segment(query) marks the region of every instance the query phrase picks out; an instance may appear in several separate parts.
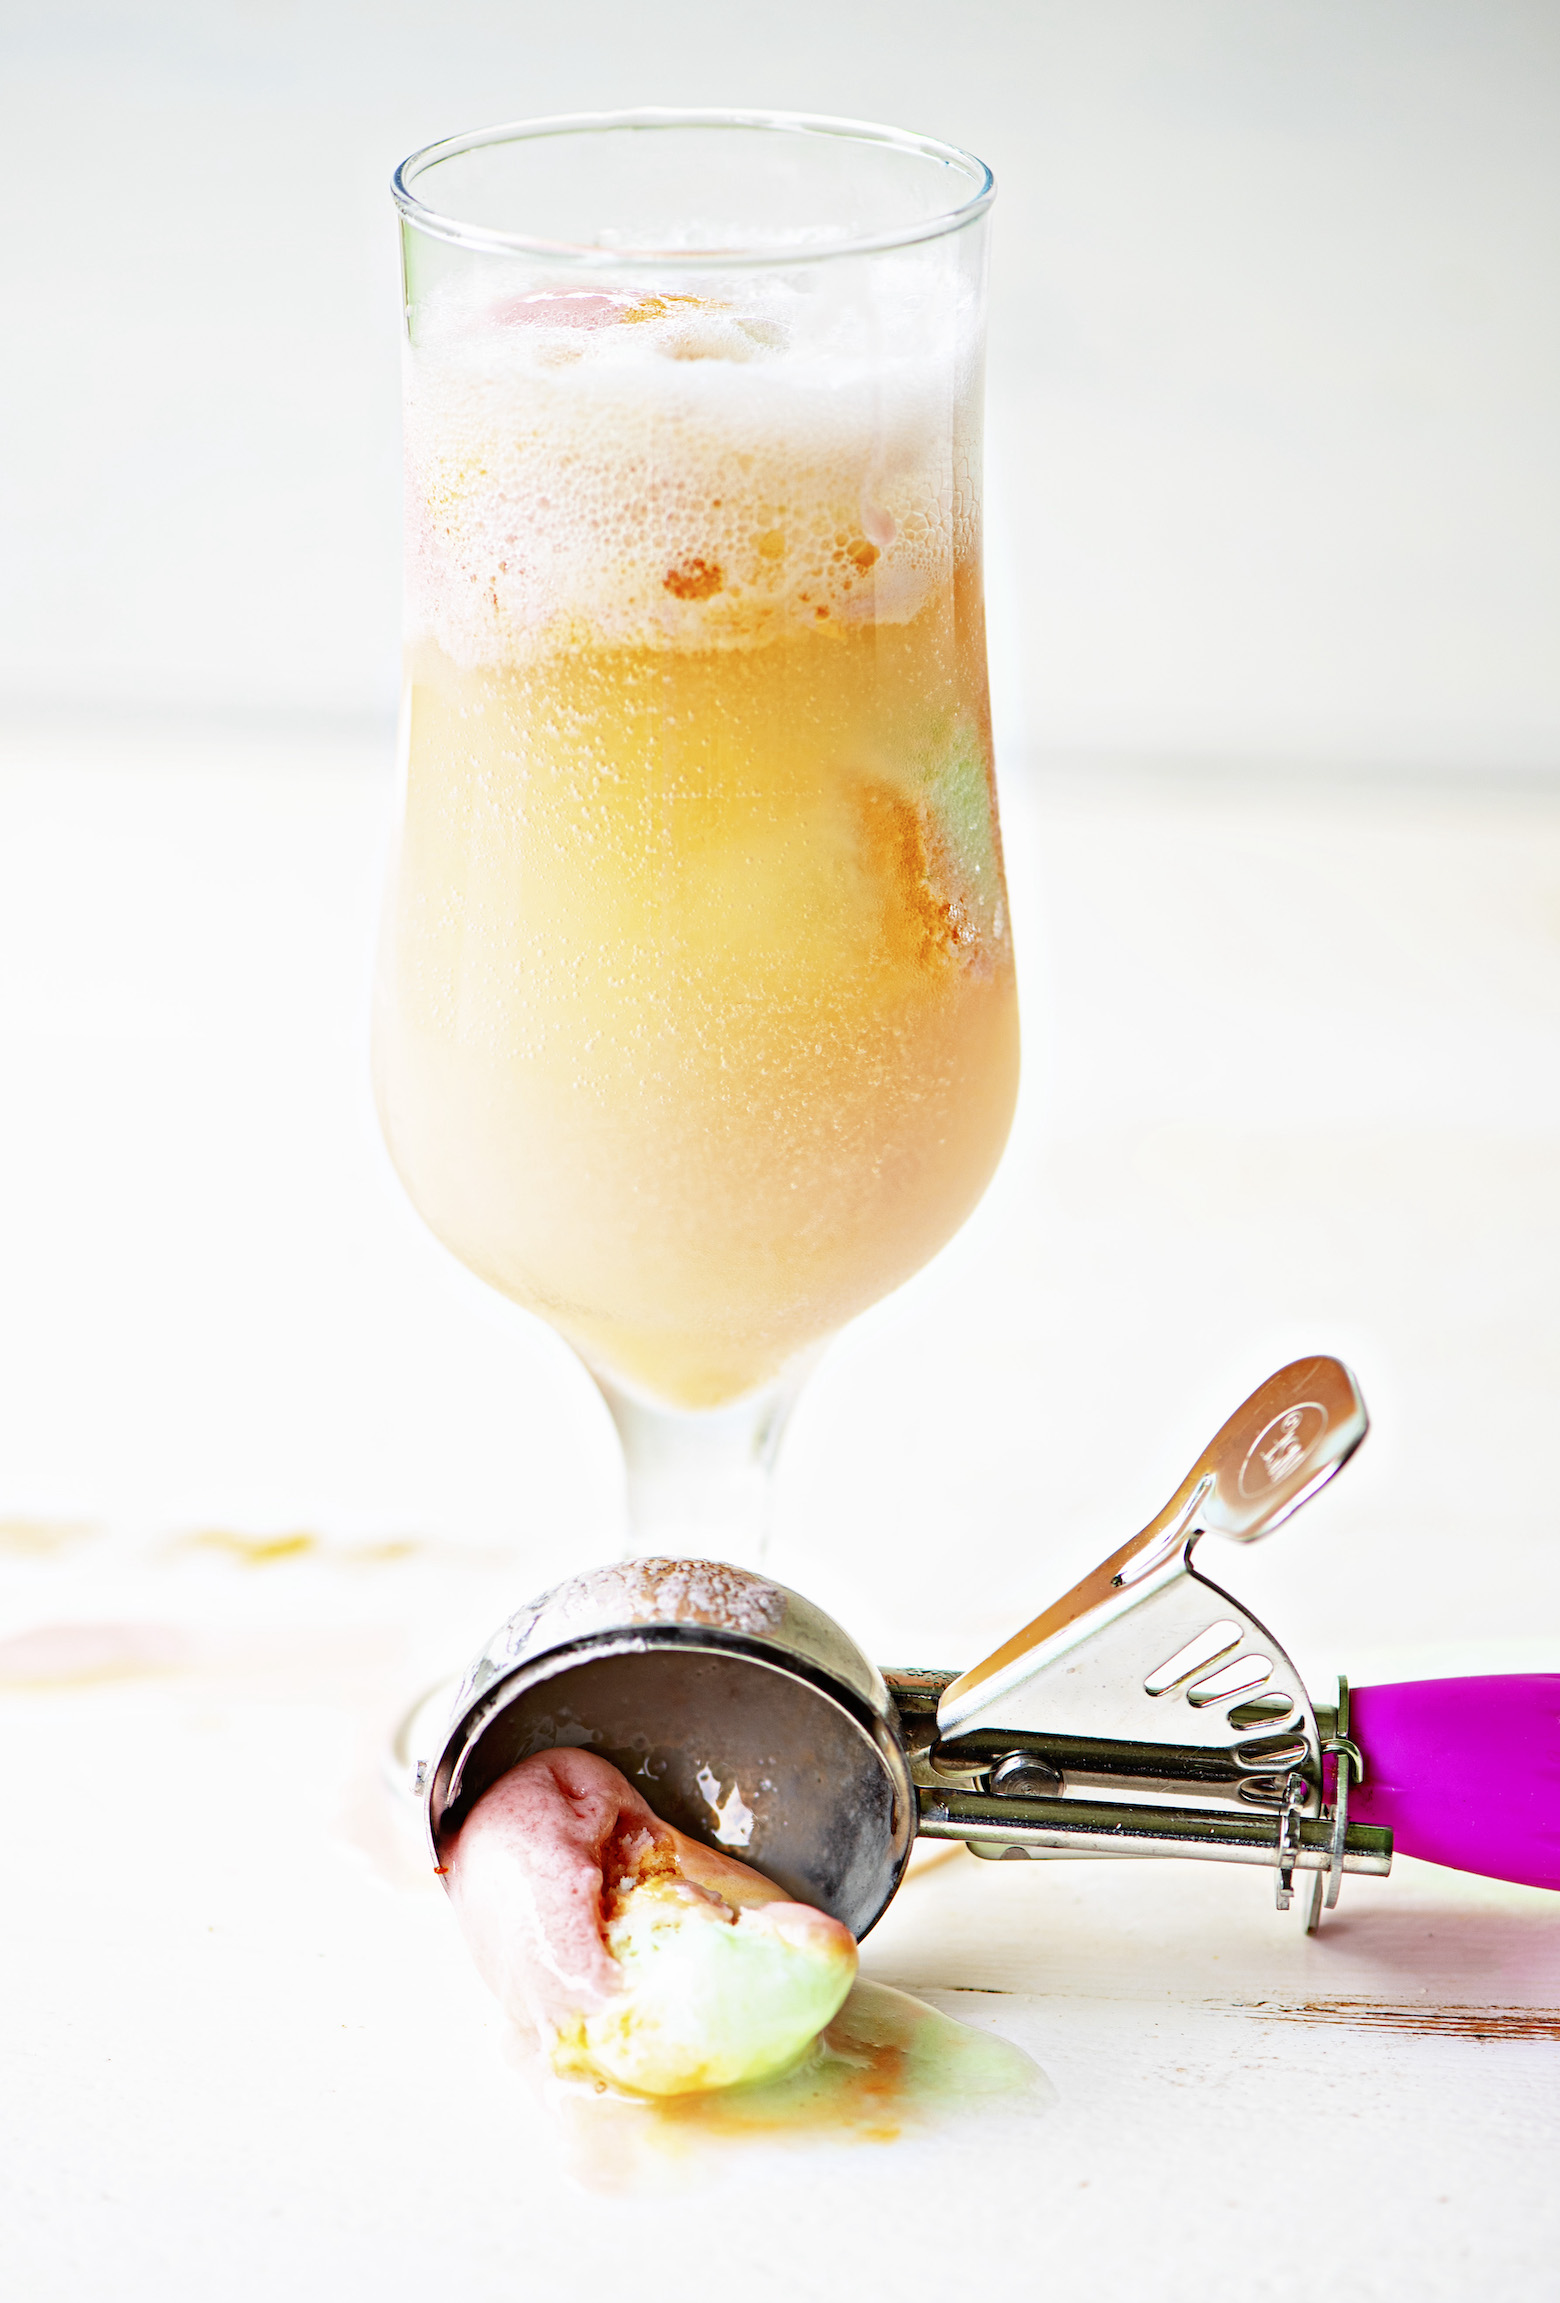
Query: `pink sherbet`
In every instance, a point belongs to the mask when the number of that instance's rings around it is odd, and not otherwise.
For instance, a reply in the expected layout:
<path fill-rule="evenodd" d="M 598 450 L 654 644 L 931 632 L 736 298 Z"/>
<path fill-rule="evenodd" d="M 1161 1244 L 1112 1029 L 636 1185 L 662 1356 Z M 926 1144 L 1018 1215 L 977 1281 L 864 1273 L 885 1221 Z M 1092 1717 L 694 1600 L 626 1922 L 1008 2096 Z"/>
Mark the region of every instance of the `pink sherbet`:
<path fill-rule="evenodd" d="M 511 2013 L 554 2031 L 576 2011 L 596 2009 L 618 1988 L 618 1975 L 603 1936 L 604 1870 L 615 1856 L 617 1870 L 628 1869 L 643 1846 L 672 1846 L 674 1835 L 614 1766 L 585 1750 L 554 1749 L 517 1764 L 480 1798 L 462 1827 L 448 1859 L 446 1882 L 465 1938 L 484 1981 Z"/>

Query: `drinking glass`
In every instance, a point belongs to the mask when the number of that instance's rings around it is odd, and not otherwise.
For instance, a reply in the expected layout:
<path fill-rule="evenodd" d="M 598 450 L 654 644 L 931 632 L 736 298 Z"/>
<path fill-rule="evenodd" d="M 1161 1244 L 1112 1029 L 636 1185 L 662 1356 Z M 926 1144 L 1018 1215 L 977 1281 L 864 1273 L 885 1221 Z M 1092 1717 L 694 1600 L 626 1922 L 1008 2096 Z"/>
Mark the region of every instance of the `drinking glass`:
<path fill-rule="evenodd" d="M 631 1549 L 758 1562 L 767 1470 L 800 1375 L 823 1340 L 918 1269 L 958 1228 L 988 1183 L 1008 1133 L 1018 1075 L 1014 974 L 991 763 L 980 558 L 980 440 L 988 170 L 968 155 L 924 138 L 851 122 L 769 114 L 652 111 L 529 122 L 456 138 L 416 153 L 396 174 L 405 277 L 407 554 L 402 796 L 376 985 L 375 1090 L 390 1156 L 424 1220 L 467 1267 L 568 1338 L 606 1396 L 626 1451 Z"/>

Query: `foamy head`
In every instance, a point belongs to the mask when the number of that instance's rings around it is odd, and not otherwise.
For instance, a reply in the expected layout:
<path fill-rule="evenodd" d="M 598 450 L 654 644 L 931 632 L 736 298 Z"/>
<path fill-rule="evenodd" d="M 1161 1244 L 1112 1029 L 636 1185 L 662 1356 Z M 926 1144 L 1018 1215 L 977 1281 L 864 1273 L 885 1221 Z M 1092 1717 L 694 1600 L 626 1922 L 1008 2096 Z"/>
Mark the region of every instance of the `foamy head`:
<path fill-rule="evenodd" d="M 649 646 L 682 650 L 755 646 L 798 630 L 912 617 L 974 541 L 976 492 L 970 441 L 973 320 L 938 297 L 901 293 L 887 312 L 775 279 L 723 289 L 717 281 L 652 292 L 606 285 L 522 285 L 481 300 L 451 293 L 422 307 L 407 365 L 408 617 L 412 637 L 432 637 L 461 665 L 523 662 L 563 646 Z"/>

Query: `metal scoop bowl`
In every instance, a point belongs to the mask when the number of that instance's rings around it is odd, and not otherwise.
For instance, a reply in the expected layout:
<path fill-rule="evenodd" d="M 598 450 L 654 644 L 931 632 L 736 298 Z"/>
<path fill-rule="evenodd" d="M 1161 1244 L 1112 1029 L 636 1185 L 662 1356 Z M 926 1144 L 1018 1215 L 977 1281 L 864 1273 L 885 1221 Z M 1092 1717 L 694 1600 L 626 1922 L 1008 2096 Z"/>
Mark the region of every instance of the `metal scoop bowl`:
<path fill-rule="evenodd" d="M 667 1823 L 752 1864 L 794 1897 L 829 1913 L 863 1937 L 899 1886 L 917 1830 L 917 1800 L 894 1703 L 881 1673 L 823 1611 L 792 1590 L 726 1563 L 638 1558 L 575 1576 L 515 1613 L 486 1644 L 461 1685 L 439 1756 L 419 1782 L 436 1866 L 476 1800 L 519 1760 L 555 1746 L 588 1747 L 618 1767 Z"/>

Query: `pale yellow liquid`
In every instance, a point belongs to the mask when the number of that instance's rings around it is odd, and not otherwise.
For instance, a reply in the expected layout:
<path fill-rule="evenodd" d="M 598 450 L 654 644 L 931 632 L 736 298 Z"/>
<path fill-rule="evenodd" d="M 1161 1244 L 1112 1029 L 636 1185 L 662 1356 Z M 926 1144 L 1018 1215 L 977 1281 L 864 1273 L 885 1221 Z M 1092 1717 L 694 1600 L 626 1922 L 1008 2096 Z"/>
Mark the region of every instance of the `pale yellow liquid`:
<path fill-rule="evenodd" d="M 985 1188 L 1007 1135 L 1018 1076 L 1014 982 L 990 771 L 978 578 L 969 572 L 903 623 L 839 622 L 735 649 L 558 647 L 523 665 L 460 669 L 430 641 L 408 659 L 405 809 L 380 970 L 375 1065 L 385 1135 L 408 1192 L 430 1226 L 474 1272 L 563 1331 L 595 1366 L 670 1404 L 704 1407 L 741 1396 L 901 1282 L 949 1239 Z"/>

